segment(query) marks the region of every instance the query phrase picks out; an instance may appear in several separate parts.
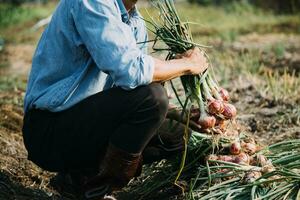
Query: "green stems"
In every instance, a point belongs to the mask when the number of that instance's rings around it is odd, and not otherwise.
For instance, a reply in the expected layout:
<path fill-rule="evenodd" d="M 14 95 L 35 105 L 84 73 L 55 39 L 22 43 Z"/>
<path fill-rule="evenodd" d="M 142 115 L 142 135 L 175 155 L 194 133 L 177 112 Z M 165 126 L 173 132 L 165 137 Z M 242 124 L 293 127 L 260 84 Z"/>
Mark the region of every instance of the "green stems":
<path fill-rule="evenodd" d="M 218 88 L 214 82 L 210 77 L 211 76 L 207 76 L 207 80 L 206 78 L 209 88 L 210 88 L 212 93 L 215 98 L 219 100 L 223 100 L 220 94 L 219 93 Z"/>
<path fill-rule="evenodd" d="M 206 100 L 210 100 L 214 99 L 210 92 L 210 89 L 207 83 L 206 79 L 204 79 L 202 83 L 203 92 L 206 99 Z"/>
<path fill-rule="evenodd" d="M 197 98 L 196 96 L 197 100 L 196 98 L 200 111 L 200 119 L 202 115 L 203 118 L 204 117 L 207 115 L 206 112 L 205 107 L 202 96 L 200 85 L 197 87 Z"/>

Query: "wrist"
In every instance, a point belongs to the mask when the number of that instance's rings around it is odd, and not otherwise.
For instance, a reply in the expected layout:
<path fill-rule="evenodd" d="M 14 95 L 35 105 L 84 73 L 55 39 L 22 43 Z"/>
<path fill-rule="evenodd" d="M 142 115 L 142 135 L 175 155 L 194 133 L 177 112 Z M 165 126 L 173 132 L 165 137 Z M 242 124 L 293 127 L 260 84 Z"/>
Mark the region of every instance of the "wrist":
<path fill-rule="evenodd" d="M 182 69 L 183 75 L 188 75 L 192 74 L 191 65 L 191 61 L 190 63 L 189 59 L 185 58 L 180 59 L 182 60 Z"/>

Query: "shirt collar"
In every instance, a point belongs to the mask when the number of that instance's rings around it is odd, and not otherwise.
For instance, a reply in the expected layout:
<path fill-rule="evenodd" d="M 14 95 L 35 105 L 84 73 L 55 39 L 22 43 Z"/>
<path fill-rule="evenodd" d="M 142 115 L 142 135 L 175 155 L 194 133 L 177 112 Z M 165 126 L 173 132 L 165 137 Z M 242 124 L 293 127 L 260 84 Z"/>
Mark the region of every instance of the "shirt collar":
<path fill-rule="evenodd" d="M 121 12 L 122 21 L 125 23 L 128 23 L 129 22 L 129 18 L 130 18 L 129 14 L 126 9 L 122 0 L 117 0 L 117 2 Z"/>
<path fill-rule="evenodd" d="M 130 19 L 133 18 L 138 18 L 139 16 L 137 9 L 137 7 L 135 6 L 132 8 L 130 12 L 127 12 L 127 11 L 122 0 L 117 0 L 118 5 L 121 12 L 122 21 L 125 23 L 129 24 L 130 23 Z"/>

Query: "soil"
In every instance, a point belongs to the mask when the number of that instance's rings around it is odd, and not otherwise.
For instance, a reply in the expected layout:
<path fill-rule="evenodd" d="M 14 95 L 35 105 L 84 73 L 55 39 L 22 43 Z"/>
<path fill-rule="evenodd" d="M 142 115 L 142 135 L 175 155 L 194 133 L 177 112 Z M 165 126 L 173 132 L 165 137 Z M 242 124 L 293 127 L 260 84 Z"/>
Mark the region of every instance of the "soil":
<path fill-rule="evenodd" d="M 298 35 L 274 34 L 268 34 L 260 35 L 256 33 L 253 33 L 240 38 L 238 41 L 231 43 L 230 48 L 238 52 L 243 52 L 253 50 L 257 50 L 261 51 L 260 62 L 266 66 L 272 69 L 279 70 L 277 71 L 284 72 L 285 69 L 290 73 L 294 73 L 299 74 L 300 70 L 300 38 Z"/>
<path fill-rule="evenodd" d="M 34 52 L 35 48 L 35 46 L 31 44 L 9 44 L 0 55 L 0 61 L 1 65 L 6 65 L 1 68 L 0 66 L 0 74 L 6 74 L 23 75 L 27 74 L 29 72 L 31 65 L 32 56 Z"/>
<path fill-rule="evenodd" d="M 58 199 L 69 199 L 66 197 L 62 197 L 54 190 L 49 185 L 49 181 L 55 174 L 46 172 L 27 160 L 27 153 L 23 144 L 23 139 L 21 134 L 23 114 L 22 103 L 14 103 L 22 101 L 24 94 L 24 89 L 16 87 L 11 90 L 0 90 L 0 132 L 0 199 L 8 200 L 12 199 L 16 200 L 49 199 L 53 200 Z M 299 107 L 300 97 L 292 102 L 275 101 L 264 96 L 253 86 L 251 80 L 245 78 L 232 80 L 228 88 L 232 97 L 232 101 L 239 111 L 237 121 L 245 131 L 252 135 L 263 144 L 267 144 L 284 140 L 288 138 L 300 138 L 300 111 L 295 113 L 295 108 Z M 231 46 L 233 52 L 237 52 L 250 50 L 251 48 L 262 49 L 271 44 L 277 43 L 279 40 L 283 42 L 289 56 L 285 55 L 279 60 L 273 58 L 277 56 L 271 52 L 265 51 L 260 62 L 266 62 L 269 67 L 273 70 L 281 67 L 280 63 L 284 62 L 284 65 L 290 66 L 299 76 L 300 36 L 278 35 L 263 35 L 251 34 L 241 38 Z M 33 44 L 8 44 L 3 53 L 0 54 L 0 65 L 8 65 L 8 67 L 0 67 L 0 76 L 6 76 L 18 75 L 25 78 L 31 66 L 31 60 L 35 47 Z M 153 195 L 150 199 L 171 199 L 167 194 L 172 194 L 175 199 L 181 199 L 180 195 L 174 195 L 179 193 L 173 186 L 161 192 Z M 125 199 L 126 193 L 131 193 L 126 190 L 119 194 Z"/>

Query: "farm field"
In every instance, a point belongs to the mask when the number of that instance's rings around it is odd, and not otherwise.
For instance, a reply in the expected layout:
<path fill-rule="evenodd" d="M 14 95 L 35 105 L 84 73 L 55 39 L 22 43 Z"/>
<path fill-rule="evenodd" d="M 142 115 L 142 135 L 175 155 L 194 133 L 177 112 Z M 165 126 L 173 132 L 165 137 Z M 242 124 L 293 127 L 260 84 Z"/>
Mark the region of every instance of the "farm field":
<path fill-rule="evenodd" d="M 290 139 L 300 139 L 300 14 L 275 14 L 270 11 L 264 11 L 246 4 L 233 4 L 221 7 L 207 6 L 203 7 L 196 4 L 178 3 L 177 8 L 181 17 L 194 23 L 191 28 L 195 42 L 212 46 L 207 52 L 213 64 L 215 73 L 220 85 L 229 91 L 232 103 L 238 108 L 237 122 L 242 130 L 251 135 L 259 142 L 266 145 Z M 31 66 L 31 59 L 43 28 L 36 30 L 31 29 L 38 21 L 49 16 L 55 7 L 55 3 L 48 3 L 39 5 L 25 4 L 18 8 L 12 7 L 6 4 L 0 5 L 0 128 L 0 199 L 6 200 L 13 199 L 21 200 L 72 199 L 72 197 L 67 195 L 63 197 L 59 196 L 49 185 L 49 181 L 55 174 L 46 172 L 27 160 L 27 155 L 21 134 L 23 115 L 23 100 L 26 88 L 27 76 Z M 151 182 L 150 177 L 154 174 L 153 170 L 161 168 L 164 162 L 144 167 L 144 173 L 121 192 L 117 194 L 121 199 L 185 199 L 178 189 L 173 187 L 171 182 L 169 188 L 158 188 L 157 192 L 143 196 L 139 196 L 140 189 L 145 181 Z M 148 19 L 148 15 L 144 8 L 140 8 L 142 15 Z M 153 8 L 146 7 L 150 14 L 155 12 Z M 171 101 L 176 102 L 174 95 L 170 93 Z M 166 55 L 156 53 L 156 57 L 162 57 Z M 176 84 L 180 84 L 177 79 Z M 6 12 L 11 14 L 2 14 Z"/>

